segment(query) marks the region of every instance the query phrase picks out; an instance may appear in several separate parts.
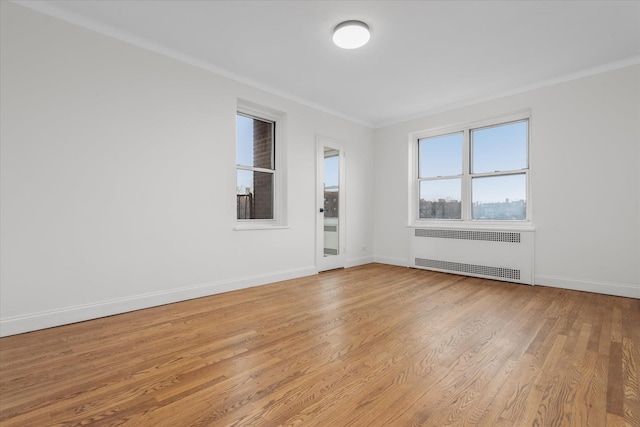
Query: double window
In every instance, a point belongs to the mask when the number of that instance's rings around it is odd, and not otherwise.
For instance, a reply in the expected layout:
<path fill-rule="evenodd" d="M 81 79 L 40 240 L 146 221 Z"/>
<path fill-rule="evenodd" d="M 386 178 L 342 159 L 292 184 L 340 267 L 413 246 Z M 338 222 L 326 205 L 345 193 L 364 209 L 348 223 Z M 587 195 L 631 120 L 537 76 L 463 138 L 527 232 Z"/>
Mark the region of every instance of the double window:
<path fill-rule="evenodd" d="M 529 219 L 527 212 L 529 162 L 528 158 L 529 136 L 529 117 L 523 115 L 472 126 L 412 135 L 416 160 L 416 168 L 414 197 L 418 197 L 414 210 L 415 220 L 510 221 L 525 221 Z"/>

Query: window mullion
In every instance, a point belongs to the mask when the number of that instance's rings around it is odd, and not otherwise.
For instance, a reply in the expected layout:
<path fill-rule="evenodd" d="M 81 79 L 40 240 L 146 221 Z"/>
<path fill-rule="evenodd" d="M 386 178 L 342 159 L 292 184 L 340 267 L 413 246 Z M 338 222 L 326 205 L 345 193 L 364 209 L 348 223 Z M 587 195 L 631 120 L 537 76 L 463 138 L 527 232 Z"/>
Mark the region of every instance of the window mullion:
<path fill-rule="evenodd" d="M 463 139 L 463 156 L 462 154 L 463 170 L 461 195 L 462 201 L 462 221 L 468 221 L 471 219 L 471 180 L 470 176 L 471 160 L 471 148 L 470 133 L 468 129 L 465 129 Z"/>

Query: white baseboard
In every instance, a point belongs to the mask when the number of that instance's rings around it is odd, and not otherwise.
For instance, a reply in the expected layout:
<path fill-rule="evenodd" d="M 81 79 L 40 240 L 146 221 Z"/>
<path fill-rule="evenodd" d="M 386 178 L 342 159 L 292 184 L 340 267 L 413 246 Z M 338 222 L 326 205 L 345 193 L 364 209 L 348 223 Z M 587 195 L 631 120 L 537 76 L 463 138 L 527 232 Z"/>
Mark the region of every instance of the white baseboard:
<path fill-rule="evenodd" d="M 83 321 L 176 302 L 207 296 L 316 274 L 315 266 L 304 268 L 213 283 L 192 286 L 153 293 L 145 294 L 79 306 L 66 307 L 60 309 L 8 318 L 0 319 L 0 336 L 7 336 Z M 535 275 L 535 284 L 546 286 L 635 298 L 640 299 L 640 285 L 593 282 L 572 278 L 542 275 Z M 347 268 L 367 264 L 372 262 L 407 267 L 407 259 L 386 257 L 364 257 L 347 261 Z"/>
<path fill-rule="evenodd" d="M 613 283 L 594 282 L 585 280 L 557 276 L 535 275 L 534 283 L 538 285 L 554 287 L 582 291 L 627 297 L 640 299 L 640 285 Z"/>
<path fill-rule="evenodd" d="M 398 266 L 404 267 L 408 267 L 409 263 L 407 259 L 402 258 L 384 257 L 374 256 L 374 262 L 379 263 Z"/>
<path fill-rule="evenodd" d="M 358 266 L 373 263 L 375 259 L 371 256 L 367 257 L 363 257 L 351 259 L 347 260 L 346 263 L 345 268 L 349 268 Z"/>
<path fill-rule="evenodd" d="M 7 318 L 0 319 L 0 337 L 18 334 L 83 321 L 176 302 L 252 287 L 316 274 L 315 266 L 262 275 L 251 276 L 232 280 L 197 285 L 117 299 L 78 306 L 66 307 L 54 310 Z"/>

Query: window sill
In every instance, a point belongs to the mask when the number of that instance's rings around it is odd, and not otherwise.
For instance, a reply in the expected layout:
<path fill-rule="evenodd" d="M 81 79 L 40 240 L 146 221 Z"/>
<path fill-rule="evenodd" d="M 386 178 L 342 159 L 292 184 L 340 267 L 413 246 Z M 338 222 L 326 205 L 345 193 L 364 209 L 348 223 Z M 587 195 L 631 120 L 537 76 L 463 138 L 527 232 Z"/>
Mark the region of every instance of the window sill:
<path fill-rule="evenodd" d="M 435 220 L 433 221 L 417 222 L 407 225 L 407 228 L 428 228 L 451 229 L 482 230 L 518 231 L 535 231 L 533 224 L 529 221 L 506 222 L 496 221 L 489 222 L 479 221 L 444 220 Z"/>
<path fill-rule="evenodd" d="M 288 229 L 291 227 L 284 225 L 279 225 L 259 224 L 240 224 L 242 225 L 237 225 L 232 229 L 235 231 L 239 231 L 260 230 L 275 230 Z"/>

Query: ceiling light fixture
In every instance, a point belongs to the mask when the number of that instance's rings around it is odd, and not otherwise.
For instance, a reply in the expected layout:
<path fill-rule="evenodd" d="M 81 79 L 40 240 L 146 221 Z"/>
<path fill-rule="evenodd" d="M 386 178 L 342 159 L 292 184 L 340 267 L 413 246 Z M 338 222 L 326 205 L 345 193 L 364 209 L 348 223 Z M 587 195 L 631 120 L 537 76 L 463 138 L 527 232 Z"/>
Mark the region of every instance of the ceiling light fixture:
<path fill-rule="evenodd" d="M 365 45 L 370 40 L 370 33 L 368 25 L 362 21 L 350 20 L 341 23 L 336 26 L 333 33 L 333 42 L 339 47 L 346 49 L 354 49 Z"/>

